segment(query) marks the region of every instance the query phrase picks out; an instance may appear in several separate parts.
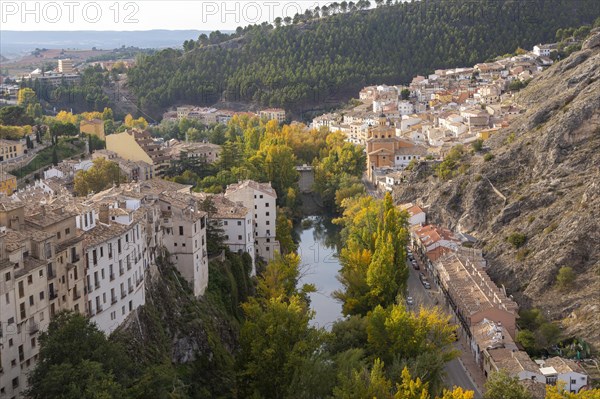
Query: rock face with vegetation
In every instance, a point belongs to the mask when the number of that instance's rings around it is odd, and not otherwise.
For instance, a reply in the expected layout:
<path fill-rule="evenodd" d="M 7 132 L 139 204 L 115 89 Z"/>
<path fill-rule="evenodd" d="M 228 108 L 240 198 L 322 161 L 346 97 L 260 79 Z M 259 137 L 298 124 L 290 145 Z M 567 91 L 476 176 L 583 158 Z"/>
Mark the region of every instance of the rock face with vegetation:
<path fill-rule="evenodd" d="M 514 100 L 527 111 L 488 141 L 480 152 L 464 146 L 453 163 L 436 166 L 422 164 L 412 170 L 409 183 L 397 193 L 400 201 L 417 200 L 429 207 L 428 216 L 432 222 L 442 223 L 477 237 L 489 263 L 489 273 L 498 285 L 503 285 L 515 298 L 522 308 L 539 307 L 547 317 L 561 324 L 564 337 L 577 336 L 588 340 L 596 349 L 600 347 L 600 172 L 600 32 L 597 28 L 583 44 L 582 50 L 557 63 L 531 82 Z"/>

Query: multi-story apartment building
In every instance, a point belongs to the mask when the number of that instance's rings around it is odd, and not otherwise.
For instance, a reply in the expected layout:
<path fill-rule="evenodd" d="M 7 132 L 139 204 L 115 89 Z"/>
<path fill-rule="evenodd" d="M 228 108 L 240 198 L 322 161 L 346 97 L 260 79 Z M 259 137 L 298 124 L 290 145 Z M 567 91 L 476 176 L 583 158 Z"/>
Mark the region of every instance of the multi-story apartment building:
<path fill-rule="evenodd" d="M 234 202 L 228 199 L 223 195 L 214 195 L 203 193 L 193 193 L 198 199 L 199 205 L 208 200 L 213 209 L 207 212 L 208 218 L 208 223 L 212 224 L 223 232 L 223 244 L 227 246 L 230 251 L 240 254 L 244 252 L 248 253 L 251 257 L 253 266 L 252 275 L 255 275 L 255 256 L 256 258 L 254 231 L 253 215 L 250 209 L 246 208 L 241 202 Z"/>
<path fill-rule="evenodd" d="M 122 158 L 131 161 L 142 161 L 153 166 L 152 174 L 149 178 L 157 177 L 162 175 L 169 165 L 169 158 L 161 144 L 154 141 L 149 132 L 136 129 L 132 129 L 124 132 L 106 136 L 106 142 L 107 150 L 112 151 Z"/>
<path fill-rule="evenodd" d="M 270 109 L 265 109 L 260 111 L 260 118 L 264 118 L 268 120 L 275 120 L 279 123 L 281 123 L 285 122 L 286 117 L 286 113 L 284 109 L 276 108 L 268 108 Z"/>
<path fill-rule="evenodd" d="M 208 283 L 208 263 L 206 247 L 206 233 L 207 213 L 198 209 L 196 199 L 189 194 L 174 192 L 166 192 L 161 194 L 159 202 L 162 213 L 164 229 L 163 243 L 176 267 L 182 275 L 190 284 L 195 296 L 203 295 Z"/>
<path fill-rule="evenodd" d="M 98 209 L 98 218 L 90 218 L 85 235 L 86 292 L 87 296 L 86 311 L 101 330 L 108 334 L 118 327 L 132 311 L 145 303 L 145 294 L 144 275 L 147 262 L 143 248 L 146 241 L 144 226 L 140 216 L 136 211 L 140 205 L 140 201 L 133 199 L 119 199 L 109 198 L 95 205 Z"/>
<path fill-rule="evenodd" d="M 235 184 L 229 185 L 226 190 L 224 197 L 234 202 L 240 202 L 254 214 L 253 220 L 254 224 L 254 242 L 256 255 L 261 257 L 266 260 L 272 260 L 276 252 L 280 252 L 280 245 L 276 238 L 276 203 L 277 195 L 270 183 L 260 183 L 250 180 L 246 180 Z"/>

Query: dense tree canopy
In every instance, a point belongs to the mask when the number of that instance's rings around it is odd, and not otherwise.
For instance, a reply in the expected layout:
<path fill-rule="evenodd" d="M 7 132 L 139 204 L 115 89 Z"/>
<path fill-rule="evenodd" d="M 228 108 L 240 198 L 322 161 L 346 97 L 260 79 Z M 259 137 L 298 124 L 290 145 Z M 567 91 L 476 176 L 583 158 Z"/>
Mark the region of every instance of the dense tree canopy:
<path fill-rule="evenodd" d="M 342 13 L 340 7 L 324 7 L 293 19 L 297 25 L 276 27 L 266 24 L 241 29 L 232 38 L 216 32 L 195 42 L 188 40 L 184 50 L 167 49 L 150 56 L 140 56 L 137 66 L 128 72 L 129 82 L 145 111 L 159 116 L 161 110 L 175 103 L 213 104 L 222 98 L 229 101 L 252 101 L 265 106 L 280 106 L 296 111 L 311 109 L 314 105 L 349 98 L 366 84 L 408 82 L 414 75 L 440 68 L 472 65 L 497 55 L 514 51 L 517 47 L 530 48 L 535 44 L 554 40 L 556 29 L 591 23 L 600 13 L 595 0 L 581 0 L 575 8 L 570 0 L 552 0 L 541 2 L 444 0 L 403 2 L 369 11 Z"/>

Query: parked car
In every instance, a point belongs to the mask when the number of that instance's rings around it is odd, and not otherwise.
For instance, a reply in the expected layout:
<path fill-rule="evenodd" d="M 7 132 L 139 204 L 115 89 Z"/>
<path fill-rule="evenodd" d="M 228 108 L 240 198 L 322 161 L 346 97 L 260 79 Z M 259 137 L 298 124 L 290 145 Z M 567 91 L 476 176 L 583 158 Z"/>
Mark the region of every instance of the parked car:
<path fill-rule="evenodd" d="M 422 282 L 427 280 L 427 278 L 423 272 L 420 272 L 419 274 L 419 278 L 421 281 Z"/>
<path fill-rule="evenodd" d="M 416 270 L 420 270 L 419 266 L 417 262 L 413 260 L 411 263 L 413 268 Z"/>
<path fill-rule="evenodd" d="M 406 298 L 407 305 L 412 305 L 414 304 L 414 300 L 413 298 L 409 296 L 409 297 Z"/>
<path fill-rule="evenodd" d="M 426 280 L 422 282 L 425 289 L 430 289 L 431 287 L 430 283 Z"/>

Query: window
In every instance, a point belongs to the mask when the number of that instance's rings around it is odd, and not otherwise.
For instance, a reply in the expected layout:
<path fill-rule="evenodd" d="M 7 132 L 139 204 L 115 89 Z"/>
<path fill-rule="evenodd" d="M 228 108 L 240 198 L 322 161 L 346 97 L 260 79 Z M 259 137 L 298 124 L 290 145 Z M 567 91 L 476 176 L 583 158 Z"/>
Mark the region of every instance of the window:
<path fill-rule="evenodd" d="M 270 247 L 268 245 L 266 248 L 266 251 L 270 251 Z"/>
<path fill-rule="evenodd" d="M 41 302 L 42 300 L 43 302 L 45 295 L 44 291 L 40 291 L 39 296 Z"/>
<path fill-rule="evenodd" d="M 270 216 L 270 212 L 266 212 L 266 216 Z"/>
<path fill-rule="evenodd" d="M 228 221 L 223 221 L 223 225 L 227 226 L 228 225 Z"/>
<path fill-rule="evenodd" d="M 19 298 L 23 298 L 24 296 L 24 285 L 23 281 L 21 281 L 18 283 L 19 297 Z"/>
<path fill-rule="evenodd" d="M 101 246 L 100 249 L 100 257 L 103 257 L 104 255 L 103 250 L 103 246 Z"/>
<path fill-rule="evenodd" d="M 10 340 L 9 338 L 9 347 L 12 347 L 14 345 L 12 337 Z"/>
<path fill-rule="evenodd" d="M 14 377 L 16 378 L 12 379 L 12 386 L 13 388 L 17 388 L 19 385 L 19 379 L 18 377 Z"/>
<path fill-rule="evenodd" d="M 267 220 L 266 223 L 266 225 L 270 225 L 270 221 Z"/>
<path fill-rule="evenodd" d="M 7 304 L 10 304 L 10 297 L 8 293 L 6 293 L 5 296 L 5 300 Z"/>
<path fill-rule="evenodd" d="M 33 295 L 30 295 L 29 300 L 30 306 L 33 306 L 34 304 L 34 299 Z"/>
<path fill-rule="evenodd" d="M 574 379 L 571 379 L 571 384 L 575 384 L 578 382 Z"/>
<path fill-rule="evenodd" d="M 242 225 L 242 222 L 241 221 L 237 221 L 237 225 L 240 226 Z"/>
<path fill-rule="evenodd" d="M 55 235 L 57 235 L 57 239 L 59 239 L 60 241 L 61 237 L 61 233 L 60 232 L 56 232 L 58 233 Z"/>
<path fill-rule="evenodd" d="M 43 277 L 44 273 L 43 269 L 39 270 L 39 277 Z"/>
<path fill-rule="evenodd" d="M 32 275 L 28 275 L 27 278 L 28 285 L 31 285 L 33 283 L 33 279 Z"/>
<path fill-rule="evenodd" d="M 31 338 L 31 347 L 34 348 L 36 347 L 36 341 L 35 337 L 33 338 Z"/>
<path fill-rule="evenodd" d="M 179 226 L 179 234 L 180 236 L 184 235 L 183 228 L 183 226 Z"/>
<path fill-rule="evenodd" d="M 70 228 L 66 228 L 65 231 L 65 235 L 69 235 L 70 233 Z"/>
<path fill-rule="evenodd" d="M 238 240 L 242 240 L 242 235 L 238 235 Z"/>
<path fill-rule="evenodd" d="M 269 207 L 270 205 L 269 201 L 268 203 L 267 201 L 265 204 L 266 207 Z"/>
<path fill-rule="evenodd" d="M 9 272 L 8 271 L 5 275 L 5 280 L 7 281 L 11 280 L 11 273 Z"/>
<path fill-rule="evenodd" d="M 262 199 L 263 199 L 263 195 L 259 195 L 259 198 Z"/>

